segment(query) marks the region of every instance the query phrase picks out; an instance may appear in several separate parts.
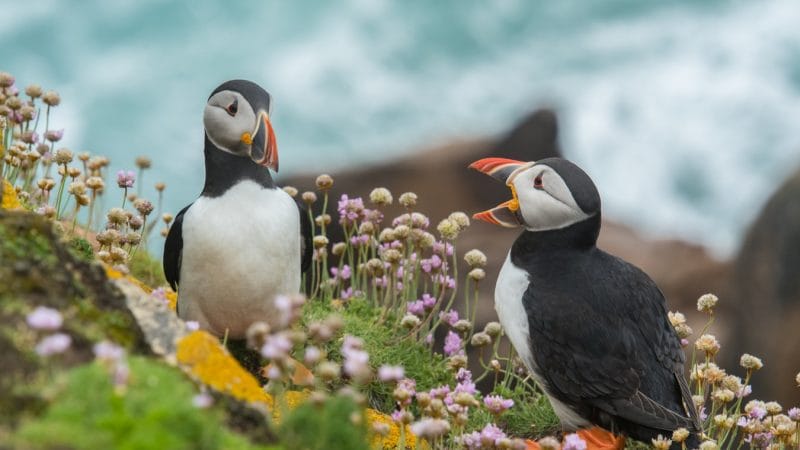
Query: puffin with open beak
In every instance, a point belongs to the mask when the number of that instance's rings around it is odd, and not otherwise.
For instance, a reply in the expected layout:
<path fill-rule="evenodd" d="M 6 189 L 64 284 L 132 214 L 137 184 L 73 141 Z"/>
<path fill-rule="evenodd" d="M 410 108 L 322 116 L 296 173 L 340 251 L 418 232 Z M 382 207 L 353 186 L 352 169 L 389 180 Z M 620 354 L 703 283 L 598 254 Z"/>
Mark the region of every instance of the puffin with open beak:
<path fill-rule="evenodd" d="M 197 321 L 201 328 L 219 336 L 226 335 L 234 339 L 245 337 L 246 331 L 253 322 L 263 321 L 275 327 L 279 315 L 275 305 L 276 297 L 300 292 L 301 273 L 309 267 L 311 260 L 311 228 L 308 216 L 296 202 L 273 181 L 269 169 L 278 170 L 278 148 L 270 118 L 271 96 L 257 84 L 243 80 L 230 80 L 214 89 L 207 101 L 203 117 L 205 132 L 205 185 L 198 199 L 182 210 L 176 217 L 165 242 L 163 266 L 167 280 L 178 293 L 178 315 L 185 320 Z"/>
<path fill-rule="evenodd" d="M 601 205 L 599 193 L 590 177 L 578 166 L 562 158 L 548 158 L 533 163 L 500 158 L 485 158 L 469 166 L 508 185 L 512 199 L 492 209 L 475 214 L 474 218 L 505 227 L 522 227 L 523 231 L 513 244 L 499 275 L 495 290 L 495 307 L 505 332 L 537 383 L 549 399 L 565 431 L 578 431 L 591 448 L 622 448 L 625 440 L 616 436 L 628 436 L 648 443 L 659 435 L 670 437 L 675 429 L 685 428 L 691 432 L 686 448 L 697 448 L 700 424 L 684 374 L 685 357 L 678 337 L 668 319 L 665 298 L 652 279 L 636 267 L 597 248 L 596 243 L 601 225 Z"/>

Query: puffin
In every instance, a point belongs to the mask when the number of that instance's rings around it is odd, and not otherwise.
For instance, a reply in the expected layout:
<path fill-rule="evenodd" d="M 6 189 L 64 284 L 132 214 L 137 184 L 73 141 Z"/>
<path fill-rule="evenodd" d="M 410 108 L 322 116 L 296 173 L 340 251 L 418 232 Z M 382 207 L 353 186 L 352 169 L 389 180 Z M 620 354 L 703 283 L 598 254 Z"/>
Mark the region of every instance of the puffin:
<path fill-rule="evenodd" d="M 668 318 L 665 297 L 652 279 L 637 267 L 600 249 L 596 245 L 601 226 L 601 200 L 594 182 L 579 166 L 565 159 L 554 157 L 528 162 L 492 157 L 475 161 L 469 167 L 503 182 L 510 189 L 512 198 L 494 208 L 474 214 L 474 218 L 499 226 L 524 229 L 513 244 L 501 269 L 495 287 L 495 308 L 505 332 L 533 378 L 549 400 L 565 431 L 576 431 L 589 443 L 613 442 L 611 447 L 598 444 L 595 448 L 622 448 L 626 436 L 648 443 L 659 435 L 669 438 L 674 430 L 682 427 L 690 431 L 687 448 L 698 447 L 699 420 L 684 373 L 685 356 L 678 337 Z"/>
<path fill-rule="evenodd" d="M 310 220 L 303 208 L 275 183 L 269 171 L 279 169 L 276 137 L 270 119 L 271 95 L 257 84 L 246 80 L 230 80 L 219 85 L 208 98 L 203 115 L 204 130 L 205 184 L 199 197 L 177 214 L 166 238 L 163 256 L 163 268 L 167 281 L 178 294 L 177 313 L 184 321 L 196 321 L 200 328 L 219 336 L 242 340 L 252 322 L 263 321 L 275 328 L 280 316 L 275 301 L 278 296 L 300 293 L 302 273 L 310 266 L 312 253 Z"/>

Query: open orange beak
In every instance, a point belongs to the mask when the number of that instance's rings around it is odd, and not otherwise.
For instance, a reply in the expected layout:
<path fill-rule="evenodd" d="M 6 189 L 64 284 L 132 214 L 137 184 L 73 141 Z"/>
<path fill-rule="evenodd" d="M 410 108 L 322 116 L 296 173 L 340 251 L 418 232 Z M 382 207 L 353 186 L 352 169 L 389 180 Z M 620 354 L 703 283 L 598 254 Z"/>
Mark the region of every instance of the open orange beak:
<path fill-rule="evenodd" d="M 271 168 L 277 173 L 279 168 L 277 143 L 274 131 L 270 121 L 269 116 L 266 112 L 261 112 L 256 130 L 253 136 L 246 132 L 242 137 L 242 142 L 251 146 L 250 155 L 254 162 L 265 167 Z"/>
<path fill-rule="evenodd" d="M 504 183 L 510 188 L 513 198 L 491 209 L 474 214 L 473 218 L 497 225 L 509 228 L 514 228 L 523 224 L 521 213 L 519 211 L 519 202 L 516 191 L 513 184 L 513 179 L 520 170 L 529 167 L 535 163 L 531 162 L 525 162 L 503 158 L 486 158 L 473 162 L 469 167 L 488 175 Z"/>

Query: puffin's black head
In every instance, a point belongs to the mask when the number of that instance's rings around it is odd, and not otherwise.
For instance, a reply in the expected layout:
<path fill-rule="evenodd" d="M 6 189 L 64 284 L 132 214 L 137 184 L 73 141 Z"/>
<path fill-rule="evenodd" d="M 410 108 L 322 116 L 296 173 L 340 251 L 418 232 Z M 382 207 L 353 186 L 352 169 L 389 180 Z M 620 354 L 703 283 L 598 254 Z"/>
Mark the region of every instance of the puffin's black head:
<path fill-rule="evenodd" d="M 524 162 L 501 158 L 486 158 L 475 162 L 469 166 L 504 182 L 511 190 L 513 199 L 506 202 L 490 210 L 475 214 L 475 218 L 506 227 L 523 226 L 531 231 L 540 231 L 560 229 L 585 220 L 600 213 L 601 205 L 599 194 L 591 178 L 578 166 L 564 159 L 553 157 L 534 162 Z"/>
<path fill-rule="evenodd" d="M 209 140 L 220 150 L 242 157 L 249 157 L 255 162 L 278 172 L 278 156 L 276 139 L 269 117 L 271 102 L 271 96 L 263 88 L 252 82 L 244 80 L 231 80 L 222 84 L 211 93 L 204 111 L 204 127 Z"/>

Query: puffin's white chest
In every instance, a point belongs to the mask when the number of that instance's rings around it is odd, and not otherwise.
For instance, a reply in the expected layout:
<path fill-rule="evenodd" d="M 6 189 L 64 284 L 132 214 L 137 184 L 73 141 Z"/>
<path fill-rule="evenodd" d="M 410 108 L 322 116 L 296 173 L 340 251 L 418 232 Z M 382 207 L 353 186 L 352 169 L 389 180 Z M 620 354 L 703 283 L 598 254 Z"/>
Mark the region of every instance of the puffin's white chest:
<path fill-rule="evenodd" d="M 297 293 L 300 288 L 300 271 L 301 243 L 299 213 L 295 202 L 282 189 L 265 189 L 250 180 L 237 184 L 220 197 L 212 198 L 201 197 L 186 211 L 183 222 L 183 244 L 179 291 L 179 315 L 186 320 L 197 320 L 201 326 L 217 334 L 228 332 L 231 337 L 242 337 L 250 323 L 257 321 L 269 321 L 276 316 L 273 303 L 275 295 Z"/>
<path fill-rule="evenodd" d="M 528 314 L 522 302 L 523 295 L 529 286 L 530 282 L 528 273 L 513 264 L 509 253 L 500 271 L 495 290 L 495 306 L 501 325 L 516 351 L 529 370 L 533 378 L 548 397 L 554 411 L 559 418 L 564 428 L 572 430 L 586 426 L 590 423 L 580 416 L 568 406 L 552 396 L 548 391 L 548 387 L 541 375 L 532 354 L 528 318 Z"/>

